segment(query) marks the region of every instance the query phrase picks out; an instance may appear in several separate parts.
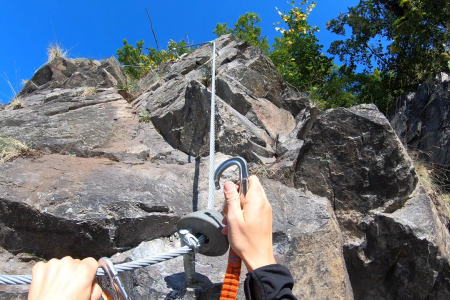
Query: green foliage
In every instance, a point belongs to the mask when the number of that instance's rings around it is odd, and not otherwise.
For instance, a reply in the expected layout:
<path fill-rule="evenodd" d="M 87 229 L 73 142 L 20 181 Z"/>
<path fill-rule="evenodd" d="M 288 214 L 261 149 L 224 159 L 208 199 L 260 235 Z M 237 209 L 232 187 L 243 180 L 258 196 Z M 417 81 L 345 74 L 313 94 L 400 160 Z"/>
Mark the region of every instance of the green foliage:
<path fill-rule="evenodd" d="M 219 37 L 226 34 L 233 33 L 234 33 L 234 30 L 228 28 L 227 23 L 217 23 L 216 28 L 212 33 L 217 35 L 217 37 Z"/>
<path fill-rule="evenodd" d="M 127 91 L 129 93 L 133 95 L 138 95 L 141 90 L 140 85 L 139 87 L 138 81 L 134 80 L 130 80 L 132 81 L 129 84 L 125 85 L 118 85 L 118 89 L 122 89 Z"/>
<path fill-rule="evenodd" d="M 352 83 L 348 76 L 343 75 L 341 69 L 335 65 L 331 69 L 329 74 L 324 80 L 323 84 L 312 87 L 309 92 L 312 99 L 318 101 L 322 104 L 320 108 L 324 109 L 340 107 L 349 107 L 358 103 L 355 96 Z"/>
<path fill-rule="evenodd" d="M 130 77 L 135 78 L 140 78 L 149 72 L 150 68 L 141 68 L 144 67 L 148 67 L 151 65 L 151 61 L 149 57 L 143 53 L 143 47 L 144 41 L 142 40 L 136 43 L 136 48 L 129 44 L 128 44 L 126 39 L 123 39 L 123 45 L 125 46 L 117 50 L 116 54 L 118 57 L 119 62 L 125 65 L 125 71 Z M 131 66 L 139 66 L 138 68 Z"/>
<path fill-rule="evenodd" d="M 184 40 L 177 42 L 169 40 L 167 50 L 158 51 L 154 48 L 150 47 L 144 47 L 144 41 L 142 40 L 136 43 L 136 48 L 129 44 L 125 38 L 123 41 L 124 46 L 117 50 L 116 54 L 119 60 L 125 67 L 125 72 L 133 79 L 139 79 L 146 75 L 150 70 L 171 59 L 175 59 L 182 54 L 191 52 L 192 50 L 185 48 L 179 48 L 189 46 Z M 147 55 L 144 51 L 145 48 L 148 52 Z"/>
<path fill-rule="evenodd" d="M 287 13 L 279 11 L 278 12 L 283 22 L 287 25 L 287 29 L 280 27 L 274 28 L 283 34 L 281 37 L 276 37 L 273 46 L 273 50 L 269 55 L 280 73 L 285 80 L 299 89 L 311 93 L 314 89 L 323 84 L 330 73 L 333 65 L 332 59 L 325 56 L 321 51 L 323 46 L 318 44 L 318 40 L 314 34 L 320 30 L 316 27 L 308 24 L 307 17 L 315 6 L 314 1 L 304 9 L 300 6 L 305 5 L 309 2 L 305 0 L 301 2 L 299 7 L 296 7 L 294 1 L 291 3 L 292 7 Z"/>
<path fill-rule="evenodd" d="M 137 120 L 141 123 L 150 123 L 151 119 L 149 112 L 146 110 L 144 110 L 139 113 L 139 120 Z"/>
<path fill-rule="evenodd" d="M 176 56 L 176 55 L 180 56 L 186 53 L 189 53 L 193 51 L 189 48 L 184 48 L 189 45 L 183 40 L 179 41 L 181 42 L 176 42 L 172 40 L 170 40 L 168 44 L 168 46 L 167 51 L 172 50 L 171 54 Z"/>
<path fill-rule="evenodd" d="M 345 35 L 348 27 L 353 31 L 349 39 L 333 41 L 328 53 L 338 56 L 344 63 L 344 67 L 355 72 L 357 66 L 364 66 L 364 73 L 374 73 L 375 65 L 379 70 L 375 81 L 365 81 L 364 75 L 356 75 L 357 79 L 362 79 L 359 83 L 362 94 L 358 97 L 363 101 L 368 101 L 366 90 L 373 90 L 375 82 L 383 92 L 378 91 L 372 96 L 373 100 L 383 112 L 388 112 L 398 96 L 407 91 L 415 90 L 418 84 L 442 71 L 446 72 L 450 71 L 449 60 L 450 34 L 448 30 L 450 23 L 450 2 L 434 0 L 361 0 L 356 7 L 350 7 L 348 13 L 342 13 L 327 24 L 328 29 L 339 35 Z M 369 86 L 362 88 L 365 83 Z"/>
<path fill-rule="evenodd" d="M 377 68 L 371 73 L 355 73 L 350 69 L 343 67 L 334 66 L 330 74 L 325 80 L 323 85 L 314 88 L 311 93 L 311 97 L 314 99 L 319 99 L 323 104 L 323 108 L 349 107 L 354 105 L 366 103 L 373 103 L 377 100 L 377 105 L 384 107 L 388 104 L 386 103 L 392 100 L 388 97 L 383 89 L 382 83 L 383 79 L 383 75 Z"/>
<path fill-rule="evenodd" d="M 230 29 L 228 28 L 227 23 L 217 23 L 216 28 L 213 32 L 215 34 L 219 37 L 224 34 L 233 33 L 237 37 L 242 40 L 247 41 L 251 45 L 257 47 L 266 54 L 270 49 L 267 38 L 263 35 L 260 27 L 255 25 L 261 22 L 261 20 L 258 14 L 252 13 L 247 12 L 245 15 L 241 15 L 236 23 L 234 24 L 234 28 Z"/>

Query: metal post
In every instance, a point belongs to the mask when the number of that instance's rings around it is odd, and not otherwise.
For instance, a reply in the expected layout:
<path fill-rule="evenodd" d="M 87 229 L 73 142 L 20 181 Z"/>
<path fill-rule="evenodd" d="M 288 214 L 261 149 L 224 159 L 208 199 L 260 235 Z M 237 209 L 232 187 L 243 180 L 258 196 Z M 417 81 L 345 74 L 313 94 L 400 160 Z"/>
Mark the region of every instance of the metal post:
<path fill-rule="evenodd" d="M 195 283 L 195 255 L 192 251 L 191 253 L 185 254 L 183 256 L 185 276 L 186 283 L 187 287 L 193 287 Z M 187 229 L 181 229 L 179 232 L 181 242 L 182 246 L 190 246 L 190 245 L 186 243 L 186 239 L 185 236 L 191 232 Z"/>
<path fill-rule="evenodd" d="M 215 192 L 216 188 L 214 183 L 215 163 L 215 69 L 216 45 L 213 40 L 211 43 L 213 47 L 212 54 L 212 77 L 211 100 L 211 108 L 210 131 L 210 149 L 209 153 L 210 157 L 209 166 L 209 184 L 208 205 L 207 209 L 214 209 L 214 204 L 215 198 L 214 200 Z"/>

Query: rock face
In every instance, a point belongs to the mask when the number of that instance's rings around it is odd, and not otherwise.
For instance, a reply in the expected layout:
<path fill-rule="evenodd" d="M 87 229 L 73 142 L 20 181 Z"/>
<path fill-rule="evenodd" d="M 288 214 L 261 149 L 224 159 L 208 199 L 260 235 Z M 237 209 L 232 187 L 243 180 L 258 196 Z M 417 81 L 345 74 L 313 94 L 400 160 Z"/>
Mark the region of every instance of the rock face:
<path fill-rule="evenodd" d="M 174 61 L 166 62 L 139 82 L 140 94 L 135 100 L 117 87 L 127 82 L 123 69 L 113 57 L 101 62 L 79 59 L 57 59 L 42 67 L 20 93 L 21 109 L 0 111 L 0 134 L 20 140 L 34 149 L 34 157 L 22 157 L 0 166 L 0 274 L 28 274 L 35 261 L 56 257 L 111 256 L 116 263 L 138 259 L 165 252 L 181 245 L 175 229 L 177 221 L 183 215 L 206 207 L 208 195 L 208 170 L 211 81 L 211 47 L 206 45 Z M 320 112 L 303 96 L 293 91 L 285 84 L 269 59 L 257 49 L 229 35 L 217 38 L 216 99 L 216 167 L 227 158 L 238 155 L 247 158 L 252 173 L 259 176 L 273 208 L 273 246 L 277 261 L 289 267 L 295 280 L 294 293 L 299 299 L 323 300 L 328 299 L 448 299 L 450 292 L 449 233 L 437 216 L 435 206 L 419 185 L 411 160 L 386 118 L 372 105 Z M 181 258 L 122 274 L 127 291 L 133 299 L 218 299 L 228 257 L 207 257 L 197 254 L 196 285 L 187 288 Z M 0 286 L 0 299 L 26 299 L 26 287 Z M 223 180 L 237 180 L 236 170 L 230 169 L 223 174 Z M 221 210 L 224 204 L 223 194 L 217 190 L 215 208 Z M 144 110 L 152 122 L 138 122 Z M 242 284 L 237 299 L 243 299 Z"/>
<path fill-rule="evenodd" d="M 420 189 L 411 161 L 387 120 L 373 105 L 363 105 L 348 109 L 340 108 L 326 111 L 319 115 L 309 135 L 297 161 L 295 183 L 298 188 L 305 188 L 318 195 L 327 197 L 332 204 L 344 237 L 344 256 L 352 285 L 355 299 L 445 299 L 449 290 L 442 278 L 448 278 L 449 233 L 439 219 L 430 198 Z"/>
<path fill-rule="evenodd" d="M 449 84 L 450 80 L 449 75 L 441 72 L 434 80 L 430 80 L 420 85 L 416 92 L 405 95 L 399 98 L 395 112 L 390 119 L 393 127 L 403 144 L 409 149 L 420 152 L 420 159 L 434 163 L 434 166 L 439 172 L 450 176 L 450 96 Z"/>
<path fill-rule="evenodd" d="M 26 96 L 38 91 L 59 88 L 73 88 L 86 86 L 107 88 L 108 87 L 116 87 L 119 85 L 125 85 L 127 81 L 123 69 L 117 59 L 111 57 L 101 62 L 94 60 L 82 59 L 66 59 L 58 57 L 53 60 L 38 70 L 30 80 L 26 84 L 18 96 Z"/>
<path fill-rule="evenodd" d="M 286 86 L 270 60 L 258 50 L 230 36 L 224 36 L 217 40 L 218 53 L 216 75 L 216 150 L 231 155 L 240 155 L 250 161 L 260 161 L 274 158 L 276 139 L 279 134 L 288 134 L 297 126 L 289 106 L 284 100 L 289 98 Z M 185 57 L 172 66 L 163 68 L 169 74 L 150 73 L 144 81 L 152 83 L 162 77 L 151 89 L 136 100 L 140 109 L 147 109 L 155 126 L 173 147 L 194 156 L 209 156 L 209 118 L 210 106 L 211 46 L 204 46 Z"/>

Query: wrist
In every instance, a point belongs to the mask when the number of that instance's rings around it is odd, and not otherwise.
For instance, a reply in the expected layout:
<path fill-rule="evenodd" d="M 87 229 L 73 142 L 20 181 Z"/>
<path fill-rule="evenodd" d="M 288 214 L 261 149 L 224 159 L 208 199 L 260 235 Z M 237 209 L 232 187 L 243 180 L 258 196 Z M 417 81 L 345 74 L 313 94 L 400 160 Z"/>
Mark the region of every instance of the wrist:
<path fill-rule="evenodd" d="M 273 254 L 262 258 L 258 258 L 244 259 L 243 260 L 245 264 L 248 271 L 251 272 L 257 269 L 268 265 L 277 264 L 277 263 L 273 255 Z"/>

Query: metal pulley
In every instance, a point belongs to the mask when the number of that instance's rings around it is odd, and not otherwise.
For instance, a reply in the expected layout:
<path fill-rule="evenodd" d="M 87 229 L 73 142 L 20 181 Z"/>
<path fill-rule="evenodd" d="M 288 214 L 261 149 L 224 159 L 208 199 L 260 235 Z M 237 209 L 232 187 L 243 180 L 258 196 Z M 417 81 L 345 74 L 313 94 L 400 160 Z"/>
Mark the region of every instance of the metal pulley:
<path fill-rule="evenodd" d="M 220 232 L 224 227 L 222 221 L 224 216 L 220 213 L 214 210 L 207 209 L 191 213 L 181 218 L 177 224 L 177 230 L 186 229 L 190 229 L 191 233 L 196 236 L 205 235 L 207 238 L 204 243 L 200 247 L 198 253 L 209 256 L 220 256 L 224 254 L 228 251 L 229 245 L 227 237 Z"/>
<path fill-rule="evenodd" d="M 177 224 L 177 230 L 185 229 L 189 229 L 193 235 L 197 236 L 204 235 L 207 237 L 206 241 L 201 245 L 198 252 L 201 254 L 209 256 L 221 256 L 227 252 L 229 248 L 229 243 L 226 235 L 221 234 L 221 230 L 225 227 L 222 222 L 224 215 L 212 209 L 207 209 L 188 214 L 180 219 Z M 236 157 L 225 161 L 219 166 L 215 172 L 214 179 L 216 189 L 220 189 L 219 181 L 222 174 L 226 169 L 232 166 L 237 166 L 239 170 L 240 188 L 240 192 L 245 195 L 248 189 L 248 178 L 249 176 L 247 162 L 242 157 Z"/>

